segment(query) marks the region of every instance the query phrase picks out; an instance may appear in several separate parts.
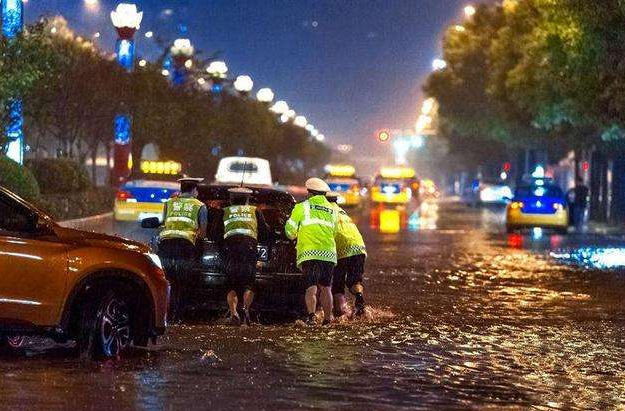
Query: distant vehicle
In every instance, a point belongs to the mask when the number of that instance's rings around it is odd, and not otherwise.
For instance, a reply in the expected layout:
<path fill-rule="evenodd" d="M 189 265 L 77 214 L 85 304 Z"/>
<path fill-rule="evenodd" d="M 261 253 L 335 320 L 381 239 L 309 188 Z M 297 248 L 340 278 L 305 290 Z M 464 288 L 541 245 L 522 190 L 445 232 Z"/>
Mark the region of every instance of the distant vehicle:
<path fill-rule="evenodd" d="M 0 186 L 0 345 L 16 348 L 20 344 L 22 335 L 38 335 L 50 337 L 58 342 L 76 341 L 80 352 L 104 359 L 114 359 L 130 344 L 146 346 L 150 340 L 165 333 L 169 287 L 159 259 L 147 246 L 128 240 L 106 235 L 75 230 L 59 226 L 49 216 Z"/>
<path fill-rule="evenodd" d="M 433 180 L 429 179 L 424 179 L 420 182 L 419 195 L 424 199 L 429 198 L 431 199 L 440 197 L 440 193 L 436 185 Z"/>
<path fill-rule="evenodd" d="M 114 206 L 114 218 L 118 221 L 133 221 L 138 222 L 146 218 L 153 217 L 162 218 L 165 202 L 179 191 L 179 184 L 177 180 L 182 177 L 181 170 L 181 164 L 173 161 L 142 161 L 141 166 L 141 173 L 133 175 L 117 190 Z"/>
<path fill-rule="evenodd" d="M 261 158 L 243 157 L 226 157 L 220 160 L 215 178 L 215 182 L 225 184 L 240 184 L 256 186 L 272 186 L 273 182 L 269 161 Z"/>
<path fill-rule="evenodd" d="M 462 194 L 461 201 L 464 203 L 471 206 L 486 205 L 505 205 L 509 203 L 513 196 L 512 190 L 508 184 L 500 180 L 475 180 L 471 186 Z"/>
<path fill-rule="evenodd" d="M 561 233 L 566 233 L 568 228 L 569 218 L 566 199 L 564 194 L 560 188 L 554 185 L 550 181 L 543 179 L 539 179 L 530 184 L 520 186 L 516 189 L 511 203 L 507 206 L 506 221 L 507 232 L 513 232 L 520 229 L 537 227 L 554 229 Z"/>
<path fill-rule="evenodd" d="M 418 194 L 420 185 L 417 179 L 414 169 L 407 167 L 386 167 L 381 169 L 380 173 L 375 179 L 371 191 L 371 200 L 373 203 L 392 204 L 407 204 L 414 198 L 418 198 Z"/>
<path fill-rule="evenodd" d="M 294 198 L 286 192 L 275 188 L 247 186 L 254 191 L 249 202 L 261 210 L 270 228 L 270 232 L 259 231 L 258 246 L 258 255 L 255 306 L 260 307 L 264 310 L 283 310 L 287 306 L 295 311 L 304 307 L 303 298 L 305 287 L 303 276 L 296 266 L 296 251 L 294 242 L 287 239 L 284 233 L 284 227 L 295 204 Z M 229 204 L 229 189 L 239 185 L 213 184 L 208 185 L 200 184 L 198 198 L 207 205 L 209 216 L 208 237 L 202 246 L 202 254 L 190 276 L 194 285 L 187 298 L 191 307 L 198 309 L 218 309 L 224 306 L 226 291 L 226 276 L 224 269 L 223 249 L 224 243 L 223 209 Z M 142 225 L 146 228 L 156 228 L 157 222 L 153 220 L 145 220 Z"/>
<path fill-rule="evenodd" d="M 351 207 L 360 206 L 363 194 L 363 188 L 361 182 L 356 176 L 356 171 L 354 167 L 350 165 L 328 165 L 326 168 L 326 181 L 332 191 L 339 193 L 337 203 L 347 207 Z"/>

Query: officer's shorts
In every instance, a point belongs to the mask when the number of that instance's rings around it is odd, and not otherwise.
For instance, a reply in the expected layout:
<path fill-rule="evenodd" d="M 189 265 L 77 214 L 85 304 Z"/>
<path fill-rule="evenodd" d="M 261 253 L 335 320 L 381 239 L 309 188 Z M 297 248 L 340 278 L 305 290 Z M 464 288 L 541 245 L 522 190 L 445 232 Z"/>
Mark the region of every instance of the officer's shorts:
<path fill-rule="evenodd" d="M 315 260 L 310 260 L 302 263 L 300 268 L 305 277 L 306 288 L 318 285 L 326 287 L 330 287 L 332 284 L 332 280 L 334 268 L 334 264 L 330 262 Z"/>
<path fill-rule="evenodd" d="M 224 271 L 227 277 L 226 285 L 229 291 L 233 290 L 239 294 L 246 290 L 253 290 L 256 274 L 256 267 L 258 258 L 257 241 L 249 236 L 232 236 L 226 239 L 224 245 Z"/>
<path fill-rule="evenodd" d="M 332 289 L 332 294 L 345 294 L 345 286 L 351 289 L 356 283 L 362 283 L 365 266 L 366 256 L 365 254 L 360 254 L 355 256 L 339 259 L 337 265 L 334 270 Z"/>

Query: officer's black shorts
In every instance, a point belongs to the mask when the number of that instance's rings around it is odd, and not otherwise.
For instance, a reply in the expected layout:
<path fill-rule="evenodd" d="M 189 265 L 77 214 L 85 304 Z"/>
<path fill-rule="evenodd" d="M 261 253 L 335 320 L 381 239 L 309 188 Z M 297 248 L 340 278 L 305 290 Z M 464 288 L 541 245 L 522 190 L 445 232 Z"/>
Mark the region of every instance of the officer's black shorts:
<path fill-rule="evenodd" d="M 224 271 L 227 276 L 227 284 L 228 290 L 233 290 L 240 293 L 246 290 L 253 290 L 256 274 L 256 267 L 258 258 L 257 241 L 253 238 L 246 236 L 236 235 L 227 238 L 224 243 Z"/>
<path fill-rule="evenodd" d="M 305 277 L 306 288 L 318 285 L 328 287 L 332 286 L 332 279 L 334 268 L 334 264 L 330 262 L 315 260 L 310 260 L 302 263 L 300 268 Z"/>
<path fill-rule="evenodd" d="M 338 293 L 343 294 L 345 293 L 345 286 L 351 289 L 351 287 L 358 283 L 362 283 L 365 266 L 366 256 L 365 254 L 360 254 L 355 256 L 339 259 L 337 265 L 334 270 L 332 290 L 333 295 Z"/>

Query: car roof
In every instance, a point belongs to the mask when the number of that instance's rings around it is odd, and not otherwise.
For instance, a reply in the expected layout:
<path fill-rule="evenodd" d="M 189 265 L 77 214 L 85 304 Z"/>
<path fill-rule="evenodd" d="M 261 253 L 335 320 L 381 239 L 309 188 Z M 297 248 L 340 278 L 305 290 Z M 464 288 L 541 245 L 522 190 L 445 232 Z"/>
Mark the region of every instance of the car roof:
<path fill-rule="evenodd" d="M 295 201 L 292 195 L 282 190 L 267 186 L 263 186 L 245 185 L 244 187 L 253 191 L 252 198 L 253 202 L 269 204 L 276 203 L 286 205 L 291 205 L 295 203 Z M 200 200 L 227 200 L 230 198 L 229 189 L 239 187 L 239 185 L 233 184 L 216 183 L 206 184 L 203 183 L 198 186 L 199 196 L 198 196 Z"/>

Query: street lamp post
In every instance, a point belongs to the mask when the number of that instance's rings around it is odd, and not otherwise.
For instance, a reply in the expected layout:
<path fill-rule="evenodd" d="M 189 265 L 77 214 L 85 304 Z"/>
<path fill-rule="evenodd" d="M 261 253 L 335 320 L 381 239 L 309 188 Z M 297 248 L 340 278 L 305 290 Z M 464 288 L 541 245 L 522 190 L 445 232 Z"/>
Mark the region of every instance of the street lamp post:
<path fill-rule="evenodd" d="M 5 131 L 8 143 L 6 155 L 21 165 L 24 161 L 24 149 L 23 118 L 23 107 L 22 100 L 17 97 L 9 101 L 9 118 Z M 22 0 L 2 0 L 2 32 L 5 37 L 10 40 L 14 39 L 22 32 L 24 23 L 23 12 L 24 9 Z"/>
<path fill-rule="evenodd" d="M 176 85 L 182 85 L 186 83 L 188 70 L 192 67 L 193 63 L 192 59 L 194 52 L 194 48 L 189 39 L 176 39 L 170 49 L 173 65 L 172 82 Z"/>
<path fill-rule="evenodd" d="M 117 60 L 120 66 L 129 72 L 133 70 L 134 66 L 135 50 L 135 43 L 133 38 L 140 25 L 143 16 L 143 12 L 138 12 L 136 5 L 125 3 L 120 3 L 115 10 L 111 12 L 111 19 L 118 35 L 118 39 L 116 45 L 116 50 Z M 125 114 L 120 114 L 116 116 L 114 123 L 114 167 L 113 174 L 115 184 L 119 184 L 123 178 L 127 177 L 130 171 L 131 141 L 131 120 L 129 115 Z"/>

